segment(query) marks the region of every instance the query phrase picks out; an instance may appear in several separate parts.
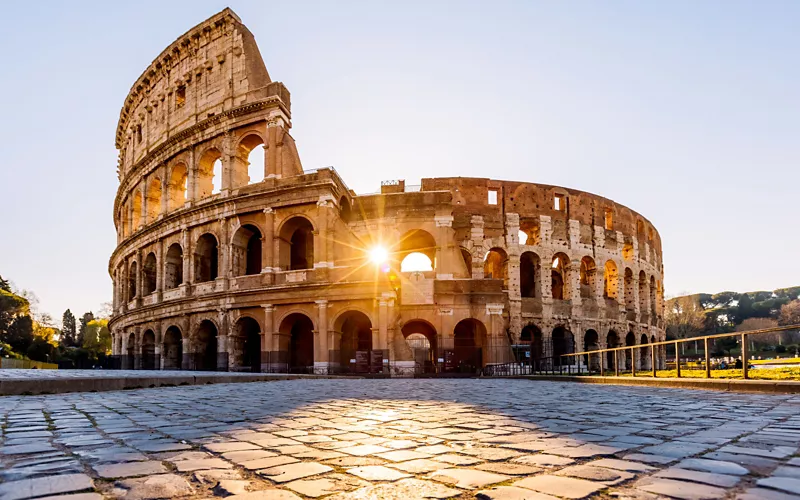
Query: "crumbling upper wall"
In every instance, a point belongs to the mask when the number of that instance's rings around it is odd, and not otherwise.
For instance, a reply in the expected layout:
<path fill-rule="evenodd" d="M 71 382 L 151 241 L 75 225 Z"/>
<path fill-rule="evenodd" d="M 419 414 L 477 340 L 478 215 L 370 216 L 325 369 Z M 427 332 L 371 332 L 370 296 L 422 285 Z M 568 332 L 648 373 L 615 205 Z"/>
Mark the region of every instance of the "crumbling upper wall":
<path fill-rule="evenodd" d="M 119 172 L 121 178 L 140 160 L 168 139 L 202 121 L 227 110 L 274 95 L 280 96 L 288 114 L 289 93 L 279 82 L 272 82 L 262 59 L 254 37 L 234 12 L 227 8 L 188 31 L 169 46 L 158 56 L 134 83 L 121 110 L 116 135 L 116 146 L 119 151 Z"/>

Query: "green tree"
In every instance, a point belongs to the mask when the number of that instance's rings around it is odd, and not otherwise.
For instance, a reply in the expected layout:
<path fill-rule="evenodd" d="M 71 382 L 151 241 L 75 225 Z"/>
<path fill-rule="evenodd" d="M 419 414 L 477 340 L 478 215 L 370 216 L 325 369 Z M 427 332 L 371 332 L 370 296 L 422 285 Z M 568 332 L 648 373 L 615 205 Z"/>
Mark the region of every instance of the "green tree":
<path fill-rule="evenodd" d="M 29 315 L 22 315 L 15 318 L 9 326 L 4 338 L 0 338 L 0 340 L 10 345 L 15 352 L 19 353 L 26 353 L 34 339 L 33 328 L 33 321 Z"/>
<path fill-rule="evenodd" d="M 61 340 L 61 344 L 66 347 L 71 347 L 76 345 L 77 338 L 76 319 L 70 309 L 67 309 L 63 314 L 62 319 Z"/>
<path fill-rule="evenodd" d="M 82 347 L 97 355 L 101 354 L 108 355 L 111 351 L 111 335 L 108 326 L 108 321 L 103 319 L 88 321 Z"/>
<path fill-rule="evenodd" d="M 81 346 L 83 345 L 87 327 L 88 323 L 94 320 L 94 316 L 92 312 L 84 313 L 80 320 L 80 324 L 76 341 L 76 345 Z"/>

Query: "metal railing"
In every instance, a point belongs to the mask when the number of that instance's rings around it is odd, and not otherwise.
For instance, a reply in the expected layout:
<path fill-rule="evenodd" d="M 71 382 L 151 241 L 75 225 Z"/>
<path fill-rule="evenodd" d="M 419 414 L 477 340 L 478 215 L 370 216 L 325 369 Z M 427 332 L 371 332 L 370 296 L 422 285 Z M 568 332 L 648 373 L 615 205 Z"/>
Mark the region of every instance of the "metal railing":
<path fill-rule="evenodd" d="M 591 361 L 593 356 L 599 356 L 599 373 L 604 376 L 607 368 L 611 372 L 612 366 L 604 366 L 612 356 L 614 376 L 619 376 L 621 371 L 630 371 L 632 376 L 636 376 L 636 366 L 637 352 L 641 353 L 643 349 L 649 349 L 650 370 L 639 370 L 650 373 L 651 377 L 657 377 L 658 366 L 661 356 L 656 356 L 657 347 L 664 346 L 664 351 L 670 346 L 674 346 L 675 356 L 674 363 L 677 377 L 681 378 L 681 344 L 702 342 L 704 347 L 704 357 L 703 364 L 705 372 L 705 378 L 711 378 L 711 361 L 709 341 L 726 338 L 738 337 L 741 348 L 742 375 L 744 379 L 749 379 L 749 349 L 748 338 L 757 335 L 770 334 L 795 330 L 800 330 L 800 325 L 789 325 L 764 329 L 718 334 L 682 339 L 678 339 L 665 341 L 563 354 L 553 358 L 562 360 L 558 365 L 559 374 L 572 373 L 572 367 L 576 365 L 575 371 L 579 373 L 581 357 L 587 357 L 589 372 L 591 372 Z M 620 352 L 624 355 L 624 361 L 630 366 L 620 369 Z M 667 369 L 666 355 L 666 351 L 663 362 Z M 546 364 L 547 358 L 540 360 Z M 607 355 L 613 353 L 611 357 Z"/>

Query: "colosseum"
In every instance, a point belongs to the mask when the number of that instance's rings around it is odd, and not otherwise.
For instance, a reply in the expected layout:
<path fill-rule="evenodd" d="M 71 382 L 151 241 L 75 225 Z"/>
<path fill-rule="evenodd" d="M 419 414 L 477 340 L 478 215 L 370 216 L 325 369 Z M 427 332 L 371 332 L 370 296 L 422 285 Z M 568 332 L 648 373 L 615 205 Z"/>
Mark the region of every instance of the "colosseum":
<path fill-rule="evenodd" d="M 501 373 L 500 367 L 544 364 L 584 371 L 601 363 L 600 355 L 560 358 L 560 354 L 665 341 L 663 314 L 663 270 L 660 237 L 651 223 L 640 214 L 601 196 L 558 186 L 480 178 L 423 178 L 418 186 L 399 180 L 382 182 L 379 194 L 356 194 L 332 167 L 304 170 L 292 135 L 290 91 L 270 78 L 253 35 L 233 11 L 226 9 L 183 34 L 151 63 L 131 88 L 121 111 L 116 134 L 119 186 L 113 211 L 118 243 L 108 266 L 113 281 L 112 352 L 122 368 L 318 373 L 362 373 L 380 376 L 412 376 L 416 374 Z M 634 368 L 648 369 L 664 363 L 664 351 L 643 347 L 633 356 Z M 607 368 L 615 360 L 630 368 L 632 349 L 602 360 Z"/>

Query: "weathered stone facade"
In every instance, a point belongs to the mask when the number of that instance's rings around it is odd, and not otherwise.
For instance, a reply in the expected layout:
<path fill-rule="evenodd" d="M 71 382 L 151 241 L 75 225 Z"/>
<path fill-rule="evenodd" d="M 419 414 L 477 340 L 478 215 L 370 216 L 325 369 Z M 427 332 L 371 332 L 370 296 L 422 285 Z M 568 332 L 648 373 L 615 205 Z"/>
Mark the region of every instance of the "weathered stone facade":
<path fill-rule="evenodd" d="M 352 360 L 366 351 L 371 370 L 395 375 L 514 361 L 514 346 L 533 343 L 537 357 L 577 349 L 664 341 L 661 237 L 644 217 L 610 200 L 577 190 L 531 183 L 469 178 L 430 178 L 413 188 L 401 181 L 385 182 L 379 194 L 356 195 L 331 167 L 304 172 L 292 137 L 290 95 L 283 83 L 271 81 L 251 33 L 228 8 L 187 32 L 160 54 L 133 86 L 121 112 L 117 135 L 120 185 L 113 210 L 119 241 L 108 266 L 114 283 L 113 350 L 124 368 L 339 372 L 351 368 Z M 248 169 L 257 146 L 263 146 L 264 174 L 252 179 Z M 407 255 L 431 260 L 431 270 L 406 271 Z M 377 245 L 389 250 L 388 265 L 370 261 L 370 250 Z M 432 353 L 422 360 L 406 339 L 415 334 Z M 647 368 L 646 349 L 636 365 Z"/>

